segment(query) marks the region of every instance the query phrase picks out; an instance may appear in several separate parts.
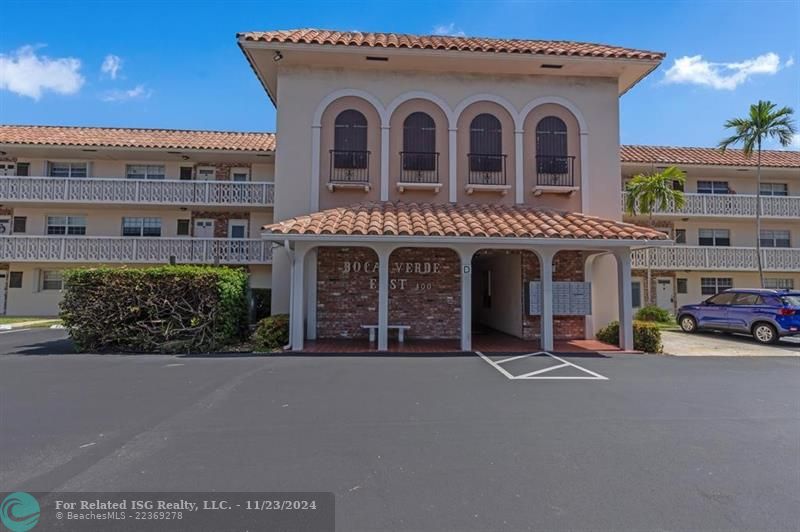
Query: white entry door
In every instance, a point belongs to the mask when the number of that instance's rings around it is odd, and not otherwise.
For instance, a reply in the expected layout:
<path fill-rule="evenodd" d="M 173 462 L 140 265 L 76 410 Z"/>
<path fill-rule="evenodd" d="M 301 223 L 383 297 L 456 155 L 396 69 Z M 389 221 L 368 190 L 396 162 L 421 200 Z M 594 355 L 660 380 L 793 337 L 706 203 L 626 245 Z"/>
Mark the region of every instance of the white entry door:
<path fill-rule="evenodd" d="M 7 277 L 7 271 L 1 271 L 0 274 L 0 315 L 5 314 L 6 304 L 6 289 L 7 285 L 6 281 Z"/>
<path fill-rule="evenodd" d="M 674 311 L 674 301 L 672 279 L 670 278 L 656 278 L 656 303 L 658 307 L 670 311 Z"/>
<path fill-rule="evenodd" d="M 214 238 L 214 220 L 208 219 L 196 219 L 194 223 L 194 234 L 195 238 Z"/>

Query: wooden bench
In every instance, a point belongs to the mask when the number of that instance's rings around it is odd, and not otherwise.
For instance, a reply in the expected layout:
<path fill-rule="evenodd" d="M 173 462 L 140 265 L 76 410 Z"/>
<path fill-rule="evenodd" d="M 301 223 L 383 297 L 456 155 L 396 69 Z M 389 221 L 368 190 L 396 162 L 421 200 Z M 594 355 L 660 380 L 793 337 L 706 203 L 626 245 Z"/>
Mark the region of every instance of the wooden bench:
<path fill-rule="evenodd" d="M 404 343 L 404 337 L 405 331 L 409 330 L 411 326 L 403 325 L 388 325 L 389 330 L 398 330 L 398 340 L 400 343 Z M 361 325 L 361 328 L 369 330 L 369 340 L 371 343 L 375 342 L 375 338 L 378 325 Z"/>

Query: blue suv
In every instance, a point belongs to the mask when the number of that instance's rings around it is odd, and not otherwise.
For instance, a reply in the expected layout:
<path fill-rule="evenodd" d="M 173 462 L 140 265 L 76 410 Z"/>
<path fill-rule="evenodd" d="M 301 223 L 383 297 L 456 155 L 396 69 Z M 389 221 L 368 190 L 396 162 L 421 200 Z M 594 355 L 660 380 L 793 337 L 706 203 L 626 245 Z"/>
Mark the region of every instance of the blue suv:
<path fill-rule="evenodd" d="M 758 342 L 766 344 L 776 343 L 782 336 L 800 335 L 800 292 L 788 290 L 753 289 L 730 289 L 719 293 L 699 304 L 681 306 L 677 313 L 677 321 L 683 331 L 691 333 L 701 330 L 710 330 L 751 334 Z"/>

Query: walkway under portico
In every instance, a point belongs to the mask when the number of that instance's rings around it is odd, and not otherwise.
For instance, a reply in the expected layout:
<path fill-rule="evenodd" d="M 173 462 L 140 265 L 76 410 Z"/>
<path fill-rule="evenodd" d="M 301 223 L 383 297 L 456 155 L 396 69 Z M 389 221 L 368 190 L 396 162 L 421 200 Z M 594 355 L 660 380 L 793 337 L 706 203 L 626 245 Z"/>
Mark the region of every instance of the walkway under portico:
<path fill-rule="evenodd" d="M 381 352 L 390 351 L 390 262 L 393 252 L 402 249 L 447 249 L 458 255 L 460 304 L 454 304 L 449 311 L 460 315 L 459 351 L 473 351 L 472 320 L 473 258 L 478 251 L 497 250 L 535 253 L 540 265 L 541 330 L 538 346 L 545 351 L 555 350 L 553 259 L 559 251 L 581 251 L 593 256 L 610 255 L 616 259 L 618 294 L 617 312 L 620 318 L 620 348 L 627 351 L 633 350 L 630 249 L 637 247 L 669 243 L 663 233 L 629 224 L 571 213 L 535 209 L 523 206 L 410 204 L 383 202 L 332 209 L 291 219 L 264 227 L 263 237 L 280 245 L 288 254 L 291 267 L 290 314 L 290 341 L 292 351 L 304 351 L 306 339 L 316 340 L 316 252 L 321 248 L 367 248 L 375 254 L 374 268 L 377 272 L 377 343 L 374 348 Z M 392 351 L 403 347 L 392 345 Z"/>

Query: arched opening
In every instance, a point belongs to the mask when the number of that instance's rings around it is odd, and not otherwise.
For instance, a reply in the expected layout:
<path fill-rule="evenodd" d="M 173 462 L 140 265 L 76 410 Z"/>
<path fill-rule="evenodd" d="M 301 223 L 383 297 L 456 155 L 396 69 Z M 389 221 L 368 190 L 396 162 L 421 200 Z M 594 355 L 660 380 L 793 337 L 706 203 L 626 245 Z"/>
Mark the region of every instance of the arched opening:
<path fill-rule="evenodd" d="M 360 111 L 353 109 L 348 109 L 341 112 L 336 116 L 334 124 L 334 147 L 331 151 L 331 181 L 364 181 L 368 180 L 369 153 L 367 149 L 368 135 L 368 126 L 366 117 Z"/>
<path fill-rule="evenodd" d="M 403 123 L 403 137 L 401 157 L 401 182 L 432 183 L 438 182 L 438 153 L 436 149 L 436 126 L 433 118 L 427 113 L 418 111 L 408 115 Z"/>
<path fill-rule="evenodd" d="M 505 156 L 502 150 L 502 126 L 500 120 L 494 115 L 487 113 L 476 115 L 470 124 L 469 173 L 469 184 L 505 184 Z"/>
<path fill-rule="evenodd" d="M 574 186 L 574 177 L 573 173 L 574 157 L 568 156 L 568 132 L 566 124 L 561 118 L 554 116 L 546 116 L 538 122 L 536 127 L 535 150 L 536 156 L 537 186 Z"/>

